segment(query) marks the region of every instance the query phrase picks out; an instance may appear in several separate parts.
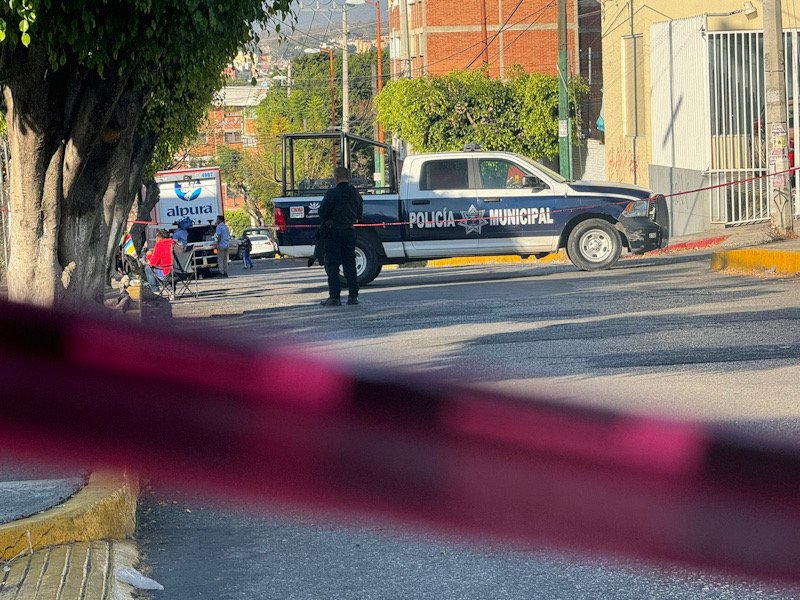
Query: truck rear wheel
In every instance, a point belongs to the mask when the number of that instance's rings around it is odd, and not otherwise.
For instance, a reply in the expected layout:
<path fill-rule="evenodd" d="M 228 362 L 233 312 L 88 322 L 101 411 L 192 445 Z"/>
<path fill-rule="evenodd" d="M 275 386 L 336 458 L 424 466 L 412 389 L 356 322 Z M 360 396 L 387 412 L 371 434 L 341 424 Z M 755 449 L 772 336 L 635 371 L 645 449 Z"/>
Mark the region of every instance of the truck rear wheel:
<path fill-rule="evenodd" d="M 382 266 L 379 259 L 378 254 L 373 245 L 368 242 L 361 239 L 357 239 L 356 246 L 356 268 L 357 280 L 360 287 L 368 284 L 376 278 L 381 271 Z M 340 278 L 343 285 L 346 285 L 346 280 L 343 275 L 343 271 L 340 267 Z"/>
<path fill-rule="evenodd" d="M 570 234 L 567 245 L 567 254 L 571 261 L 578 269 L 587 271 L 607 269 L 613 266 L 618 260 L 621 253 L 622 242 L 618 231 L 607 221 L 600 219 L 590 219 L 578 224 Z"/>

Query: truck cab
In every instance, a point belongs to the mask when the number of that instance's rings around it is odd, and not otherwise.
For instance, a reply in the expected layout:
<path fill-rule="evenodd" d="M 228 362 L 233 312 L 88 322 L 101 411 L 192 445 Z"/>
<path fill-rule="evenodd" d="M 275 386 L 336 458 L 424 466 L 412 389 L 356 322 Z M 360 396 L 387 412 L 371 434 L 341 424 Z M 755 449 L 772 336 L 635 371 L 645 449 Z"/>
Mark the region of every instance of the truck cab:
<path fill-rule="evenodd" d="M 363 188 L 364 218 L 358 229 L 357 269 L 362 285 L 375 278 L 383 265 L 423 259 L 495 255 L 543 256 L 563 248 L 579 270 L 608 269 L 616 263 L 623 249 L 638 254 L 666 246 L 669 233 L 669 220 L 665 200 L 638 186 L 612 183 L 570 182 L 538 162 L 514 153 L 484 151 L 471 145 L 465 151 L 410 155 L 404 160 L 395 186 Z M 312 257 L 314 227 L 319 225 L 318 208 L 325 186 L 303 189 L 274 200 L 279 249 L 286 256 Z M 284 139 L 285 156 L 292 157 L 293 139 Z M 342 156 L 346 156 L 348 136 L 343 135 Z M 284 172 L 291 176 L 292 166 L 284 164 Z M 394 154 L 387 146 L 383 148 L 394 162 Z"/>

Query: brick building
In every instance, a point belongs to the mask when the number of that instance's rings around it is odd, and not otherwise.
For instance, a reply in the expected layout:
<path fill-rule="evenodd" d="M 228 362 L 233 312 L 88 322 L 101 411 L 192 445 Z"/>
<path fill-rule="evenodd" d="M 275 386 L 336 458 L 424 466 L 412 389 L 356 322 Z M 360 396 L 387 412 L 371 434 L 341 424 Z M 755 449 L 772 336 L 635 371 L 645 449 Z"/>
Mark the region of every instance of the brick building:
<path fill-rule="evenodd" d="M 267 91 L 261 87 L 246 86 L 226 86 L 219 92 L 218 101 L 209 110 L 206 122 L 202 125 L 195 141 L 187 150 L 184 166 L 215 165 L 218 147 L 225 146 L 240 150 L 256 150 L 257 140 L 255 107 L 262 101 Z M 242 208 L 244 200 L 232 194 L 225 193 L 225 210 Z"/>
<path fill-rule="evenodd" d="M 507 73 L 513 65 L 520 64 L 527 72 L 539 72 L 554 75 L 557 71 L 558 36 L 557 29 L 557 2 L 553 0 L 496 0 L 389 0 L 390 56 L 393 77 L 409 76 L 440 75 L 457 69 L 478 68 L 488 61 L 490 75 L 497 77 Z M 580 10 L 592 11 L 598 0 L 568 0 L 568 33 L 571 69 L 575 73 L 578 66 L 578 16 Z M 599 5 L 595 13 L 599 20 Z M 483 27 L 484 20 L 486 33 L 484 38 Z"/>
<path fill-rule="evenodd" d="M 256 148 L 255 108 L 266 95 L 266 89 L 247 85 L 245 86 L 227 86 L 219 92 L 218 101 L 210 108 L 206 122 L 201 127 L 197 138 L 187 152 L 188 159 L 197 162 L 214 162 L 219 146 L 226 145 L 237 149 Z"/>
<path fill-rule="evenodd" d="M 389 0 L 389 45 L 392 78 L 442 75 L 452 71 L 468 68 L 479 69 L 487 62 L 489 76 L 498 77 L 507 76 L 514 65 L 520 65 L 525 71 L 556 75 L 558 56 L 558 21 L 557 0 L 419 0 Z M 581 75 L 589 85 L 589 93 L 580 109 L 581 135 L 584 141 L 574 149 L 574 174 L 578 177 L 605 178 L 604 135 L 597 123 L 602 111 L 603 93 L 603 75 L 601 6 L 599 0 L 568 0 L 567 10 L 568 50 L 568 67 L 570 74 Z"/>

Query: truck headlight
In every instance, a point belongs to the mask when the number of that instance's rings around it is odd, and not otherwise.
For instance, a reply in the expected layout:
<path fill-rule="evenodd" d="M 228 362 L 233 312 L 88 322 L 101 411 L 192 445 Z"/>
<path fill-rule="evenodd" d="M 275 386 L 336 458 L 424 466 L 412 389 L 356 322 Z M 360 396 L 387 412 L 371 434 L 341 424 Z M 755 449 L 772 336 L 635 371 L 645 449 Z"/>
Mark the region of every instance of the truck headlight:
<path fill-rule="evenodd" d="M 643 200 L 630 202 L 623 211 L 623 216 L 631 218 L 644 217 L 648 217 L 649 213 L 649 201 Z"/>

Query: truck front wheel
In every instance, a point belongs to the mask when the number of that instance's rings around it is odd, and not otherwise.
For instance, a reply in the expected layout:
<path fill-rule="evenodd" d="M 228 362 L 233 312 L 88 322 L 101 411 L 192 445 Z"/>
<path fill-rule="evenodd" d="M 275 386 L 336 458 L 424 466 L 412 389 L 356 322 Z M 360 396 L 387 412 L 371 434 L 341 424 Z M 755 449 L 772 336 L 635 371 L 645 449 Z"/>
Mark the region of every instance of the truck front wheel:
<path fill-rule="evenodd" d="M 356 268 L 357 280 L 360 287 L 368 284 L 376 278 L 380 272 L 382 267 L 376 250 L 373 245 L 366 241 L 357 238 L 356 249 Z M 340 267 L 340 275 L 343 285 L 347 285 L 343 274 L 343 270 Z"/>
<path fill-rule="evenodd" d="M 587 271 L 607 269 L 613 266 L 618 260 L 621 253 L 622 242 L 618 231 L 607 221 L 600 219 L 589 219 L 578 224 L 570 234 L 567 244 L 567 254 L 571 261 L 578 269 Z"/>

